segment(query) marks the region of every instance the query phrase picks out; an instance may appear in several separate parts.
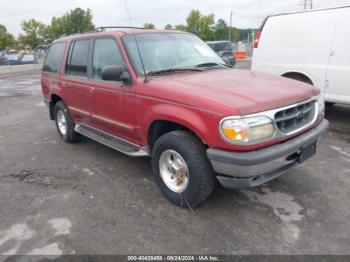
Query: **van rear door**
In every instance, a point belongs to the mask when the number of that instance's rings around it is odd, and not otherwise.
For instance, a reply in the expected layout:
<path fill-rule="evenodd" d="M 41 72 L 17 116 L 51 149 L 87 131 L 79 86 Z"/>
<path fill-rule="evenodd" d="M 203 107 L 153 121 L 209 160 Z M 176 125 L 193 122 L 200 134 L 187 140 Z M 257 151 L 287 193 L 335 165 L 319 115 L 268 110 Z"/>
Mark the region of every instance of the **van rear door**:
<path fill-rule="evenodd" d="M 325 97 L 326 101 L 334 102 L 349 103 L 350 105 L 350 26 L 350 8 L 343 8 L 343 9 L 339 18 L 338 24 L 331 54 L 330 62 L 327 75 L 328 85 L 326 88 Z"/>

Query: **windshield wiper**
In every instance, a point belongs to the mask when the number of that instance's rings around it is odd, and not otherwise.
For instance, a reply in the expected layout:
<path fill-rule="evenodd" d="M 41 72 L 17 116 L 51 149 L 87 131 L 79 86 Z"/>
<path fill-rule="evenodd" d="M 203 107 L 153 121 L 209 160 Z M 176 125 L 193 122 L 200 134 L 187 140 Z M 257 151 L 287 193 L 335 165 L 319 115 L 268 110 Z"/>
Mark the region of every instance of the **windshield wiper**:
<path fill-rule="evenodd" d="M 147 76 L 157 75 L 173 73 L 179 72 L 194 71 L 202 71 L 205 69 L 194 67 L 190 67 L 188 68 L 170 68 L 159 70 L 149 71 L 147 74 Z"/>
<path fill-rule="evenodd" d="M 200 68 L 205 68 L 216 67 L 223 66 L 227 67 L 232 68 L 232 66 L 227 64 L 222 63 L 210 62 L 205 62 L 207 63 L 202 63 L 195 66 L 195 67 Z"/>

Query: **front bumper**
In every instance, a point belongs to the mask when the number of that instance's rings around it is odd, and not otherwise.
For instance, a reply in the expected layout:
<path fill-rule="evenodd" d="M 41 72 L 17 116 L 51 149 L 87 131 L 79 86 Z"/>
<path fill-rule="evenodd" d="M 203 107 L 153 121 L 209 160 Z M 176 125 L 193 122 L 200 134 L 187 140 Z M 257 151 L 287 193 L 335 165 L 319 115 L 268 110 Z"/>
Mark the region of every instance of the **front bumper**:
<path fill-rule="evenodd" d="M 301 151 L 306 148 L 310 148 L 315 151 L 316 144 L 319 138 L 324 134 L 328 127 L 329 123 L 325 118 L 320 124 L 303 134 L 282 143 L 271 146 L 267 148 L 249 152 L 233 152 L 214 149 L 207 149 L 207 155 L 215 172 L 222 175 L 217 176 L 218 180 L 224 187 L 233 188 L 245 188 L 258 186 L 271 180 L 281 175 L 291 167 L 303 161 L 301 154 Z"/>

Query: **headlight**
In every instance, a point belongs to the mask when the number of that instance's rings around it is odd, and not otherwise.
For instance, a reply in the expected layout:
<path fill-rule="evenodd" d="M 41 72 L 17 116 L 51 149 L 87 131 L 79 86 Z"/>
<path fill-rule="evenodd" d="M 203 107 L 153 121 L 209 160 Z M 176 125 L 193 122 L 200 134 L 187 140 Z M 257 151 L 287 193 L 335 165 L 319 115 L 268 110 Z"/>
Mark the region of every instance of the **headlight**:
<path fill-rule="evenodd" d="M 319 116 L 323 116 L 325 111 L 325 102 L 322 94 L 321 94 L 317 97 L 318 109 L 318 114 Z"/>
<path fill-rule="evenodd" d="M 237 118 L 224 118 L 221 122 L 220 129 L 223 136 L 225 140 L 231 143 L 236 144 L 246 144 L 255 143 L 273 137 L 275 134 L 275 129 L 273 124 L 270 118 L 263 116 L 255 116 L 257 117 Z"/>

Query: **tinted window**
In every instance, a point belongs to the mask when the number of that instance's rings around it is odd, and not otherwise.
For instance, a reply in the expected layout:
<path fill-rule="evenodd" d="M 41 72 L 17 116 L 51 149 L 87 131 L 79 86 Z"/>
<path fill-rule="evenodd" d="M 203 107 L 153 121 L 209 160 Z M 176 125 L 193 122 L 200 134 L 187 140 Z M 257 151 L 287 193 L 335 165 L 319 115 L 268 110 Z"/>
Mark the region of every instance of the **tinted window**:
<path fill-rule="evenodd" d="M 210 48 L 216 52 L 217 50 L 215 49 L 217 49 L 215 44 L 209 43 L 208 45 Z"/>
<path fill-rule="evenodd" d="M 59 73 L 60 69 L 61 62 L 62 60 L 65 47 L 66 43 L 54 43 L 50 48 L 49 52 L 47 56 L 42 70 L 46 72 Z"/>
<path fill-rule="evenodd" d="M 89 40 L 80 40 L 75 42 L 75 43 L 71 45 L 69 53 L 70 53 L 68 63 L 67 61 L 66 73 L 72 75 L 83 77 L 87 77 L 87 68 L 88 58 L 89 44 Z"/>
<path fill-rule="evenodd" d="M 96 79 L 101 79 L 101 72 L 103 67 L 105 66 L 114 65 L 125 66 L 125 63 L 121 53 L 116 42 L 112 39 L 96 39 L 95 42 L 93 54 L 93 66 L 92 70 L 93 78 Z"/>
<path fill-rule="evenodd" d="M 231 43 L 229 42 L 223 42 L 218 44 L 219 48 L 218 46 L 218 51 L 232 51 L 233 49 L 233 47 Z"/>

